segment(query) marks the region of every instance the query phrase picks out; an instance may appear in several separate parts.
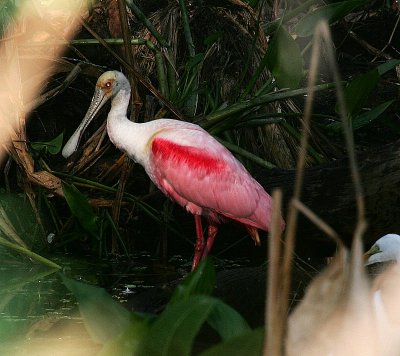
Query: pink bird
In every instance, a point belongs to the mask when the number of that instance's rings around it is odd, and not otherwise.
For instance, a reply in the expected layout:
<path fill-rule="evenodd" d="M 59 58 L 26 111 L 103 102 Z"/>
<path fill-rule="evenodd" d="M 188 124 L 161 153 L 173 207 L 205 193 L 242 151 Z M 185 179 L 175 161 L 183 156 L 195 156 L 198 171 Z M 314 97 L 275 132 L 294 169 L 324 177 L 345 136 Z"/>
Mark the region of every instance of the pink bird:
<path fill-rule="evenodd" d="M 245 227 L 257 245 L 260 244 L 258 229 L 268 231 L 271 223 L 272 209 L 271 197 L 234 156 L 221 144 L 201 127 L 191 123 L 169 119 L 160 119 L 144 123 L 133 123 L 126 117 L 130 96 L 130 85 L 126 77 L 119 71 L 109 71 L 102 74 L 97 81 L 95 92 L 88 110 L 82 122 L 63 148 L 62 155 L 66 158 L 76 151 L 83 132 L 102 106 L 111 98 L 111 108 L 107 120 L 107 129 L 109 137 L 113 144 L 135 161 L 143 166 L 152 181 L 165 195 L 185 208 L 194 215 L 197 237 L 192 269 L 209 253 L 218 230 L 218 224 L 227 220 L 237 221 Z M 202 214 L 206 218 L 208 225 L 207 239 L 204 238 L 201 218 Z M 284 228 L 284 222 L 281 217 L 281 227 Z"/>

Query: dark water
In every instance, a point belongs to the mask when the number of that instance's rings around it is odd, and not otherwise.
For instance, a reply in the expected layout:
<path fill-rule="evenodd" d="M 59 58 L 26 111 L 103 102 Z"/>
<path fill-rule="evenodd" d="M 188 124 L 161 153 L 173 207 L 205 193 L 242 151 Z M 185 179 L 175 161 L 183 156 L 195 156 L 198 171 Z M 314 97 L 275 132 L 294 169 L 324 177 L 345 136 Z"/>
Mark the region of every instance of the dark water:
<path fill-rule="evenodd" d="M 184 259 L 179 256 L 175 256 L 170 259 L 167 265 L 160 264 L 146 253 L 131 257 L 131 260 L 95 261 L 88 259 L 78 259 L 68 256 L 61 257 L 53 260 L 64 268 L 61 272 L 55 272 L 22 258 L 18 262 L 14 256 L 7 255 L 1 256 L 0 250 L 0 257 L 2 261 L 0 268 L 0 355 L 97 355 L 103 346 L 94 342 L 86 329 L 75 298 L 62 282 L 60 273 L 74 280 L 105 288 L 115 299 L 128 308 L 133 308 L 131 301 L 152 287 L 170 283 L 179 280 L 190 271 L 190 261 Z M 239 261 L 217 260 L 217 267 L 226 269 L 248 264 L 248 260 L 243 259 Z"/>
<path fill-rule="evenodd" d="M 3 257 L 0 269 L 0 355 L 93 355 L 98 353 L 102 346 L 93 342 L 89 335 L 81 318 L 75 297 L 64 285 L 60 277 L 60 272 L 55 272 L 43 267 L 31 263 L 27 260 L 19 262 L 11 258 Z M 94 285 L 105 287 L 118 299 L 122 302 L 130 295 L 136 293 L 165 278 L 167 274 L 153 271 L 151 260 L 149 256 L 144 255 L 139 258 L 133 258 L 131 262 L 104 261 L 100 263 L 95 263 L 85 259 L 79 260 L 66 256 L 55 261 L 63 267 L 62 273 L 72 279 Z"/>
<path fill-rule="evenodd" d="M 83 320 L 80 316 L 75 298 L 62 283 L 59 274 L 37 265 L 32 265 L 29 261 L 23 262 L 3 259 L 0 269 L 0 355 L 94 355 L 100 350 L 100 346 L 92 342 L 84 326 Z"/>

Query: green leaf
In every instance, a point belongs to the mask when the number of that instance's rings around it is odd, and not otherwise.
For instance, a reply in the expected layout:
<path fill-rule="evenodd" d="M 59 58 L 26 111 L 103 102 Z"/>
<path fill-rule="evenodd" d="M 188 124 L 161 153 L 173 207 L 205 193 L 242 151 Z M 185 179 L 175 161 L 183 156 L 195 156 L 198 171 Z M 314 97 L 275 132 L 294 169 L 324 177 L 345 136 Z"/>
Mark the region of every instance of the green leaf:
<path fill-rule="evenodd" d="M 354 116 L 359 112 L 378 83 L 379 79 L 379 72 L 375 69 L 363 74 L 358 76 L 349 83 L 344 89 L 344 94 L 348 112 L 353 116 Z"/>
<path fill-rule="evenodd" d="M 223 340 L 228 340 L 234 337 L 239 336 L 245 332 L 250 328 L 247 323 L 239 313 L 226 304 L 221 302 L 216 304 L 210 314 L 207 320 L 208 324 L 216 331 L 217 331 Z"/>
<path fill-rule="evenodd" d="M 267 64 L 274 76 L 280 88 L 297 88 L 303 76 L 303 61 L 300 50 L 297 44 L 286 30 L 281 26 L 276 32 L 272 40 L 271 41 L 266 54 Z"/>
<path fill-rule="evenodd" d="M 384 103 L 383 103 L 376 107 L 371 110 L 364 113 L 356 116 L 352 121 L 352 125 L 354 130 L 356 130 L 361 128 L 367 125 L 380 116 L 395 100 L 391 100 Z"/>
<path fill-rule="evenodd" d="M 37 151 L 47 153 L 54 155 L 58 154 L 60 151 L 62 147 L 63 139 L 63 133 L 62 133 L 55 138 L 54 139 L 47 142 L 32 142 L 31 145 L 32 148 Z"/>
<path fill-rule="evenodd" d="M 303 37 L 309 36 L 313 34 L 316 26 L 318 22 L 322 20 L 326 20 L 330 24 L 342 18 L 349 13 L 371 0 L 347 0 L 340 2 L 332 3 L 328 5 L 317 8 L 316 10 L 305 16 L 299 21 L 296 27 L 296 32 L 298 36 Z"/>
<path fill-rule="evenodd" d="M 247 3 L 253 8 L 257 7 L 257 6 L 260 1 L 261 0 L 246 0 L 245 2 Z"/>
<path fill-rule="evenodd" d="M 0 35 L 2 38 L 7 31 L 9 27 L 9 25 L 13 23 L 13 21 L 16 21 L 16 17 L 18 14 L 18 4 L 14 1 L 2 1 L 0 7 Z"/>
<path fill-rule="evenodd" d="M 212 46 L 217 40 L 223 36 L 223 31 L 216 31 L 205 38 L 203 42 L 206 47 L 208 48 Z"/>
<path fill-rule="evenodd" d="M 249 356 L 258 356 L 262 355 L 263 346 L 264 338 L 264 329 L 260 328 L 255 330 L 249 331 L 241 335 L 224 342 L 218 344 L 201 353 L 200 356 L 219 356 L 223 355 L 236 356 L 240 356 L 244 355 Z"/>
<path fill-rule="evenodd" d="M 61 278 L 66 286 L 74 295 L 78 300 L 80 312 L 84 320 L 85 325 L 89 333 L 94 341 L 104 344 L 109 340 L 114 338 L 125 331 L 131 324 L 131 318 L 132 314 L 120 304 L 111 297 L 104 289 L 75 281 L 61 274 Z M 139 323 L 145 322 L 136 316 L 134 322 Z"/>
<path fill-rule="evenodd" d="M 247 323 L 238 313 L 229 306 L 221 307 L 220 305 L 224 303 L 217 299 L 209 296 L 201 295 L 196 295 L 184 300 L 178 301 L 169 306 L 165 310 L 151 326 L 138 350 L 138 355 L 153 356 L 159 355 L 168 356 L 180 356 L 189 355 L 191 350 L 192 344 L 203 323 L 212 316 L 212 318 L 216 318 L 215 312 L 219 313 L 220 320 L 216 323 L 213 323 L 213 327 L 217 327 L 216 331 L 221 335 L 239 335 L 249 330 Z M 235 334 L 231 330 L 228 334 L 224 329 L 236 330 Z M 223 313 L 219 312 L 223 309 Z"/>
<path fill-rule="evenodd" d="M 69 205 L 72 214 L 76 217 L 83 228 L 95 238 L 99 238 L 99 232 L 98 217 L 94 212 L 87 199 L 74 185 L 63 182 L 62 186 L 64 195 L 68 205 Z"/>
<path fill-rule="evenodd" d="M 198 93 L 199 77 L 201 69 L 203 64 L 204 58 L 204 53 L 198 53 L 189 59 L 189 60 L 185 65 L 185 72 L 183 76 L 182 84 L 181 89 L 181 98 L 183 101 L 184 112 L 190 116 L 194 116 L 196 112 L 198 104 Z"/>
<path fill-rule="evenodd" d="M 216 274 L 214 266 L 210 258 L 201 261 L 195 270 L 188 274 L 184 279 L 176 288 L 167 307 L 171 306 L 173 304 L 178 301 L 187 300 L 190 296 L 198 294 L 203 294 L 207 295 L 211 294 L 214 289 L 215 285 L 216 278 Z"/>
<path fill-rule="evenodd" d="M 116 337 L 107 342 L 98 356 L 132 355 L 135 355 L 142 340 L 148 331 L 149 329 L 149 323 L 145 321 L 139 322 L 135 321 L 122 333 Z"/>
<path fill-rule="evenodd" d="M 198 53 L 191 57 L 185 65 L 188 72 L 192 70 L 196 70 L 196 67 L 203 62 L 204 58 L 204 54 L 202 53 Z"/>
<path fill-rule="evenodd" d="M 381 76 L 387 72 L 400 64 L 400 60 L 396 59 L 392 59 L 380 65 L 375 69 L 377 69 L 380 76 Z"/>
<path fill-rule="evenodd" d="M 381 115 L 395 100 L 391 100 L 377 106 L 369 111 L 358 115 L 352 119 L 352 126 L 353 130 L 357 130 L 366 126 Z M 336 132 L 340 131 L 342 128 L 341 122 L 336 122 L 329 125 L 328 124 L 328 128 Z"/>

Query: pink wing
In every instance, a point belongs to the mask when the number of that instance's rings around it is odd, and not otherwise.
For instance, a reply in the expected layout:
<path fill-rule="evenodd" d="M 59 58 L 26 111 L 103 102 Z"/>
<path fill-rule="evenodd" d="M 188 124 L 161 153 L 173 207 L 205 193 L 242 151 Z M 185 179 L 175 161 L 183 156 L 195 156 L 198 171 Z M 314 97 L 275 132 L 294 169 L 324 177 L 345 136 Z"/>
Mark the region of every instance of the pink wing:
<path fill-rule="evenodd" d="M 238 221 L 264 230 L 268 230 L 271 214 L 271 198 L 246 170 L 240 162 L 223 146 L 211 136 L 203 130 L 181 129 L 177 130 L 168 130 L 156 136 L 151 143 L 151 177 L 163 192 L 192 213 L 209 215 L 211 217 L 217 213 Z"/>

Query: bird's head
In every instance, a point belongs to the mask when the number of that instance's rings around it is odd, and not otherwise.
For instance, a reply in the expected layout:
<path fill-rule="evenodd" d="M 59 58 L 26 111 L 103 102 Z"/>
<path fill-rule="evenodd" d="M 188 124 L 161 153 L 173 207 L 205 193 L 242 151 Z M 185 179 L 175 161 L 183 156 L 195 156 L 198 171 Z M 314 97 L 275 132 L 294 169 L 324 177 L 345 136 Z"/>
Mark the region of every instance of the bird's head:
<path fill-rule="evenodd" d="M 130 90 L 130 86 L 128 81 L 126 77 L 121 72 L 117 71 L 107 71 L 101 75 L 98 79 L 96 84 L 96 88 L 94 96 L 96 96 L 96 91 L 102 94 L 98 94 L 106 98 L 106 101 L 111 98 L 112 98 L 121 90 Z"/>
<path fill-rule="evenodd" d="M 396 234 L 387 234 L 382 237 L 376 241 L 374 245 L 364 254 L 367 259 L 366 266 L 374 263 L 383 262 L 387 262 L 391 261 L 400 262 L 400 236 Z"/>
<path fill-rule="evenodd" d="M 121 72 L 115 71 L 107 71 L 100 76 L 97 81 L 95 91 L 91 101 L 91 103 L 81 123 L 65 145 L 62 151 L 63 157 L 67 158 L 73 154 L 77 149 L 79 142 L 84 131 L 97 113 L 109 99 L 113 99 L 122 90 L 130 93 L 130 86 L 128 80 Z"/>

